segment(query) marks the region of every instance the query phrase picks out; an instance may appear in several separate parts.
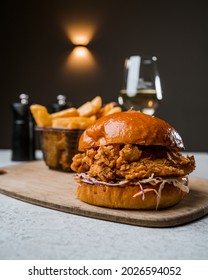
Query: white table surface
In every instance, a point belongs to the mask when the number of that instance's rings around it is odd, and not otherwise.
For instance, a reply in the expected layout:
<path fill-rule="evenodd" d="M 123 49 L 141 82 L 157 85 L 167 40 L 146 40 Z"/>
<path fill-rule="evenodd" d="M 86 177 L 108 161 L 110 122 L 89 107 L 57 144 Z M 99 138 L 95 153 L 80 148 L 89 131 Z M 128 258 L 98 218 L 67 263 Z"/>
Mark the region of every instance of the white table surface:
<path fill-rule="evenodd" d="M 88 218 L 49 209 L 31 204 L 0 194 L 0 259 L 37 259 L 83 260 L 97 259 L 102 260 L 109 259 L 128 260 L 134 259 L 146 260 L 159 259 L 157 260 L 168 259 L 180 260 L 187 259 L 208 259 L 208 216 L 202 218 L 188 224 L 169 228 L 151 228 L 134 226 Z M 197 167 L 191 176 L 203 178 L 208 178 L 208 153 L 187 153 L 195 156 Z M 0 167 L 22 163 L 10 161 L 11 153 L 9 150 L 0 150 Z M 37 156 L 41 157 L 40 151 Z"/>

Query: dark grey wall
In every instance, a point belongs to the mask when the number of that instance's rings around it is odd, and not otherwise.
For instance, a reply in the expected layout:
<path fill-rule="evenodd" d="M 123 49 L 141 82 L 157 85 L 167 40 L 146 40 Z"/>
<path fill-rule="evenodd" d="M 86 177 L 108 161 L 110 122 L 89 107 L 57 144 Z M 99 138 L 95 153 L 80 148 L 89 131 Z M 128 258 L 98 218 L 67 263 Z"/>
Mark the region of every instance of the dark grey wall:
<path fill-rule="evenodd" d="M 208 113 L 207 109 L 208 101 L 207 83 L 208 43 L 208 12 L 204 5 L 206 1 L 142 1 L 138 0 L 120 1 L 42 1 L 36 0 L 20 1 L 7 1 L 2 8 L 1 22 L 2 32 L 1 44 L 3 48 L 1 56 L 2 79 L 1 83 L 0 120 L 1 133 L 0 138 L 0 148 L 9 148 L 11 143 L 12 118 L 10 104 L 18 100 L 18 95 L 22 92 L 29 94 L 33 103 L 39 103 L 47 106 L 55 101 L 57 94 L 63 93 L 77 106 L 97 95 L 101 95 L 104 102 L 116 100 L 122 84 L 123 72 L 123 65 L 125 57 L 134 54 L 153 54 L 158 57 L 159 69 L 163 88 L 164 98 L 156 114 L 170 123 L 178 130 L 184 141 L 187 151 L 208 151 Z M 66 17 L 80 19 L 92 19 L 98 22 L 98 29 L 89 47 L 96 58 L 99 70 L 96 74 L 76 77 L 71 73 L 63 73 L 63 66 L 69 53 L 73 46 L 67 37 L 61 24 L 62 20 Z"/>

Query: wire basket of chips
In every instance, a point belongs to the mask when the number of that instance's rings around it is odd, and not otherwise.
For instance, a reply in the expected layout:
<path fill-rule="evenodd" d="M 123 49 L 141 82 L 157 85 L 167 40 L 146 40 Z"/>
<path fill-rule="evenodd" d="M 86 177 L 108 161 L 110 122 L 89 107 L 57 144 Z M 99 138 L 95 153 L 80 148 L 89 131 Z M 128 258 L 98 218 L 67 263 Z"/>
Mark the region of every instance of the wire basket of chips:
<path fill-rule="evenodd" d="M 69 108 L 55 113 L 49 114 L 45 106 L 37 104 L 30 105 L 30 109 L 36 124 L 36 129 L 39 133 L 40 144 L 43 154 L 43 158 L 47 166 L 52 169 L 59 170 L 67 172 L 71 171 L 70 165 L 71 165 L 73 156 L 78 152 L 78 145 L 80 136 L 87 127 L 95 122 L 99 118 L 112 113 L 120 112 L 121 108 L 117 106 L 116 102 L 111 102 L 102 107 L 102 98 L 99 95 L 92 100 L 85 103 L 78 108 Z"/>

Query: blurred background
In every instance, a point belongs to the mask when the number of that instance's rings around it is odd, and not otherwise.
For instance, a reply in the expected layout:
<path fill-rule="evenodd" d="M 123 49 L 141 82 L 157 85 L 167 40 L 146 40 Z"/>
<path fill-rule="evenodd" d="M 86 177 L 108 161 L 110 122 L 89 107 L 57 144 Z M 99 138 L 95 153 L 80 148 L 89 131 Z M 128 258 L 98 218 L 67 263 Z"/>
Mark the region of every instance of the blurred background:
<path fill-rule="evenodd" d="M 1 56 L 1 78 L 0 125 L 1 129 L 0 148 L 11 148 L 12 121 L 11 104 L 19 100 L 19 95 L 24 92 L 29 95 L 31 103 L 39 103 L 49 108 L 51 104 L 56 102 L 56 96 L 62 94 L 77 107 L 98 95 L 102 97 L 104 103 L 116 101 L 122 86 L 124 61 L 127 56 L 138 54 L 143 55 L 155 55 L 158 59 L 158 65 L 164 97 L 155 115 L 164 119 L 176 128 L 182 137 L 187 151 L 193 151 L 208 152 L 208 146 L 208 94 L 207 90 L 208 40 L 208 12 L 205 1 L 159 1 L 141 0 L 116 1 L 104 0 L 96 1 L 48 0 L 12 1 L 8 0 L 1 4 L 1 45 L 2 49 Z M 75 45 L 87 45 L 87 58 L 78 63 L 75 58 L 74 49 Z M 82 57 L 82 51 L 78 56 Z"/>

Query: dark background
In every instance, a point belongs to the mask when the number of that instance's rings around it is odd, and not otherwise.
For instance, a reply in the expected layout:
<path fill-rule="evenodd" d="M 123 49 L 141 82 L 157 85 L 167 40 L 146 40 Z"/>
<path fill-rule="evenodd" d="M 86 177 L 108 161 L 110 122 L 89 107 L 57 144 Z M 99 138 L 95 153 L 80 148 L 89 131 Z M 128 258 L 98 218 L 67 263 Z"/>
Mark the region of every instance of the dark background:
<path fill-rule="evenodd" d="M 11 104 L 18 101 L 18 97 L 21 92 L 28 93 L 31 103 L 37 103 L 47 106 L 56 101 L 57 94 L 65 94 L 74 105 L 78 106 L 99 94 L 102 98 L 104 103 L 116 100 L 122 85 L 124 59 L 131 54 L 157 55 L 164 97 L 155 115 L 163 118 L 175 127 L 181 135 L 187 151 L 195 151 L 208 152 L 208 109 L 208 92 L 207 88 L 208 76 L 207 64 L 208 38 L 208 11 L 205 5 L 207 1 L 142 1 L 138 0 L 118 1 L 60 1 L 37 1 L 5 1 L 1 6 L 1 64 L 2 71 L 0 110 L 0 148 L 9 148 L 11 144 L 12 121 Z M 73 46 L 66 34 L 62 24 L 64 20 L 82 21 L 86 20 L 96 22 L 97 30 L 88 47 L 96 59 L 98 69 L 96 73 L 92 73 L 76 75 L 71 71 L 63 72 L 63 66 Z"/>

